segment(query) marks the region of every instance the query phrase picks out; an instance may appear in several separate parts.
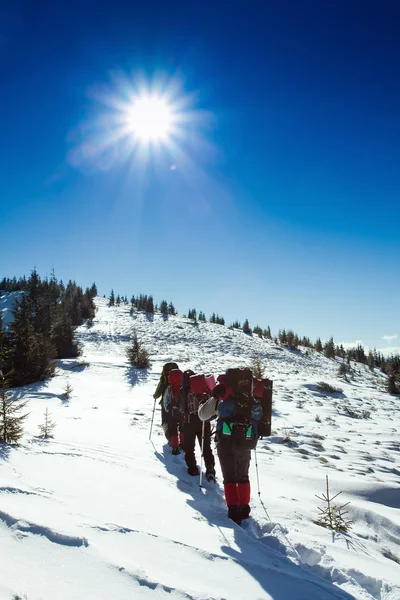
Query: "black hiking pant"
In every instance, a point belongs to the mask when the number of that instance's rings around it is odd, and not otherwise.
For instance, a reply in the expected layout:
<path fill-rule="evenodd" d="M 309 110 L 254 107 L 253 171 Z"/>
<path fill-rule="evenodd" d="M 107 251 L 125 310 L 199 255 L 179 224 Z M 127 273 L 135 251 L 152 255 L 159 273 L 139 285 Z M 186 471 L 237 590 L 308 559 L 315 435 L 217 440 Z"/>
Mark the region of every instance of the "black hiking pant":
<path fill-rule="evenodd" d="M 251 448 L 245 446 L 235 446 L 230 439 L 226 440 L 217 439 L 217 451 L 223 475 L 223 484 L 234 483 L 249 483 L 249 471 L 251 456 Z"/>
<path fill-rule="evenodd" d="M 167 412 L 162 404 L 162 426 L 165 435 L 168 441 L 170 440 L 171 436 L 178 436 L 180 431 L 182 431 L 182 415 L 173 414 L 172 412 Z"/>
<path fill-rule="evenodd" d="M 197 414 L 193 414 L 188 416 L 183 425 L 184 437 L 185 462 L 189 468 L 196 469 L 195 445 L 197 439 L 201 450 L 202 438 L 202 429 L 203 423 L 199 418 Z M 211 447 L 211 427 L 209 422 L 204 422 L 204 459 L 206 470 L 214 469 L 215 461 Z"/>

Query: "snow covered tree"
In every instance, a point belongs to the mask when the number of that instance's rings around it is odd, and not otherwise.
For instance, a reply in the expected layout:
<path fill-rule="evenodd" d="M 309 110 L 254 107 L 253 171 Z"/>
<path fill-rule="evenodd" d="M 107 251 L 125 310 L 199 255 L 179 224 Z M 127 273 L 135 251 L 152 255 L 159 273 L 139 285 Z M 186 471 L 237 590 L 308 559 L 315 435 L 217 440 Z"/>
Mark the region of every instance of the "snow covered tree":
<path fill-rule="evenodd" d="M 13 398 L 9 390 L 9 381 L 2 371 L 0 371 L 0 442 L 8 444 L 16 443 L 23 436 L 23 422 L 27 416 L 27 414 L 20 414 L 26 405 L 28 401 L 22 401 L 20 396 Z"/>

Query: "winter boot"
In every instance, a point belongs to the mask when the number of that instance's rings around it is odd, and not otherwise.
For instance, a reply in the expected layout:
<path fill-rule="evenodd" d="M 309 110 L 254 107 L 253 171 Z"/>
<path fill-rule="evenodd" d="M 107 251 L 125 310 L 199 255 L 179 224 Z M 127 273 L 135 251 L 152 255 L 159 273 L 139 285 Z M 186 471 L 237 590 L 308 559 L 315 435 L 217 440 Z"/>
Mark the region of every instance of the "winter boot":
<path fill-rule="evenodd" d="M 216 478 L 215 469 L 211 467 L 210 469 L 210 467 L 206 469 L 206 480 L 210 482 L 215 482 L 216 480 Z"/>
<path fill-rule="evenodd" d="M 250 499 L 250 482 L 245 483 L 238 483 L 238 492 L 239 502 L 241 509 L 241 513 L 242 519 L 248 518 L 250 514 L 250 505 L 249 507 Z"/>
<path fill-rule="evenodd" d="M 232 520 L 238 524 L 239 526 L 241 523 L 242 519 L 241 506 L 239 505 L 233 505 L 229 507 L 228 512 L 228 518 Z"/>
<path fill-rule="evenodd" d="M 196 465 L 188 467 L 188 474 L 192 476 L 199 476 L 199 470 L 197 466 L 198 465 Z"/>

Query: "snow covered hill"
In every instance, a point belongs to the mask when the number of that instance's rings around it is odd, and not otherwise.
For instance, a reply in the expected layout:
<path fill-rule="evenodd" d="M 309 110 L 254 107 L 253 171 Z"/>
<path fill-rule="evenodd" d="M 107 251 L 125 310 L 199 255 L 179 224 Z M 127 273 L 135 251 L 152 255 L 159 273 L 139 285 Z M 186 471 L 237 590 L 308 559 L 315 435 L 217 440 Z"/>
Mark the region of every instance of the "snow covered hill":
<path fill-rule="evenodd" d="M 108 308 L 104 299 L 96 299 L 98 310 L 93 326 L 77 329 L 84 355 L 77 361 L 60 360 L 54 379 L 27 387 L 29 414 L 21 446 L 0 448 L 0 599 L 11 600 L 15 596 L 32 600 L 115 600 L 148 599 L 303 600 L 400 599 L 400 406 L 398 400 L 383 391 L 383 376 L 358 364 L 349 383 L 337 380 L 338 363 L 313 352 L 291 352 L 267 341 L 216 325 L 140 313 L 130 316 L 128 306 Z M 164 362 L 172 360 L 197 372 L 221 373 L 229 366 L 249 365 L 255 353 L 260 355 L 274 386 L 273 436 L 260 442 L 257 451 L 261 498 L 257 494 L 255 460 L 251 464 L 252 517 L 242 528 L 227 519 L 219 469 L 217 485 L 205 482 L 203 490 L 186 471 L 183 455 L 172 456 L 161 430 L 158 404 L 151 443 L 149 436 L 154 391 Z M 321 502 L 314 496 L 324 493 L 327 473 L 332 494 L 342 491 L 337 501 L 350 503 L 346 510 L 355 524 L 348 534 L 336 533 L 315 524 Z M 147 373 L 129 367 L 125 353 L 133 325 L 152 356 L 152 367 Z M 44 441 L 37 437 L 46 406 L 56 424 L 53 440 Z M 333 394 L 317 390 L 320 380 L 341 387 L 344 392 Z M 70 397 L 64 394 L 68 382 L 73 389 Z"/>

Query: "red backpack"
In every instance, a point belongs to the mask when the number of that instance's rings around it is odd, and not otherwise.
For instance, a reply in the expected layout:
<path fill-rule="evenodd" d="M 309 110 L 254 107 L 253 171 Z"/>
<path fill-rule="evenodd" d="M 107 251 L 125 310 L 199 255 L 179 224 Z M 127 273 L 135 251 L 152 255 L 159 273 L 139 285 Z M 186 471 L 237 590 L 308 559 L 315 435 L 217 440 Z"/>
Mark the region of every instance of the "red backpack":
<path fill-rule="evenodd" d="M 166 391 L 167 396 L 166 409 L 168 411 L 177 411 L 181 412 L 181 388 L 183 381 L 183 372 L 179 369 L 172 369 L 168 375 L 168 381 L 169 385 Z"/>
<path fill-rule="evenodd" d="M 189 379 L 189 391 L 187 395 L 187 409 L 189 414 L 197 413 L 199 406 L 201 402 L 209 393 L 204 374 L 200 374 L 196 375 L 192 375 Z"/>

